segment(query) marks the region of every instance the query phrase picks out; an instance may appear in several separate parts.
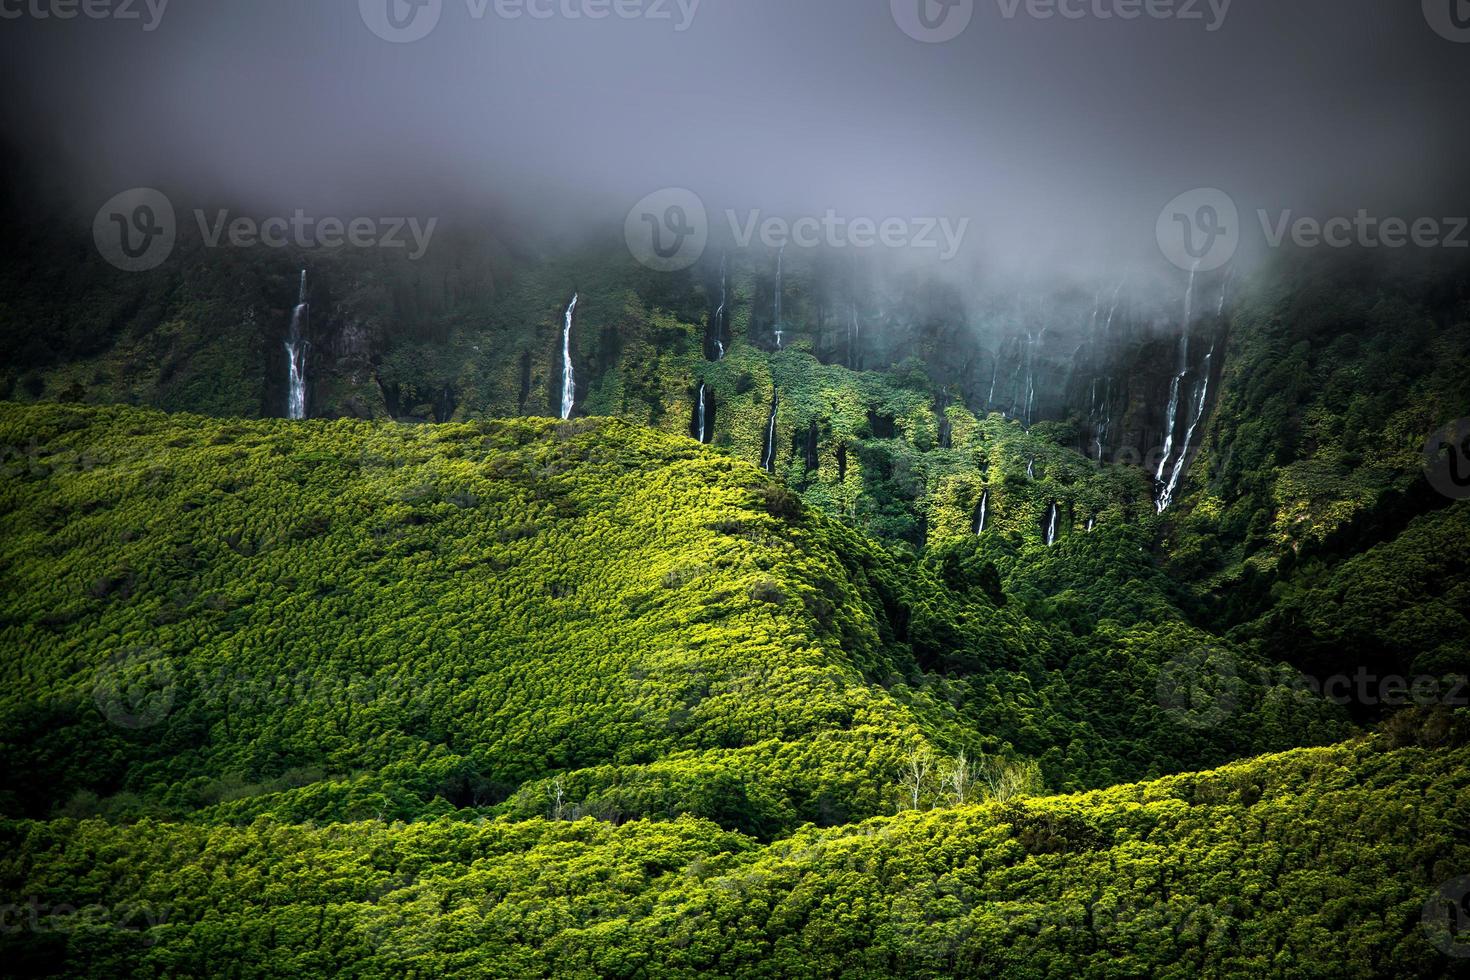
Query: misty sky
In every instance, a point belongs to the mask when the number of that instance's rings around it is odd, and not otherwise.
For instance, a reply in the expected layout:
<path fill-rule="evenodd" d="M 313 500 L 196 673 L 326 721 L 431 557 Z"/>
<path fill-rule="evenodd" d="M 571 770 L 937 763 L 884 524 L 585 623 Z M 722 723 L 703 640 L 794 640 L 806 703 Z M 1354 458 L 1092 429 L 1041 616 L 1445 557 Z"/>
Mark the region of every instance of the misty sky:
<path fill-rule="evenodd" d="M 688 186 L 712 206 L 791 213 L 970 217 L 972 242 L 1021 262 L 1136 252 L 1152 245 L 1155 220 L 1164 201 L 1192 187 L 1220 186 L 1248 213 L 1259 207 L 1321 213 L 1464 214 L 1470 204 L 1465 99 L 1470 91 L 1470 44 L 1450 43 L 1431 30 L 1418 0 L 1234 0 L 1217 31 L 1206 30 L 1217 13 L 1201 1 L 1201 19 L 1039 19 L 1002 13 L 1009 0 L 978 0 L 969 29 L 948 44 L 921 44 L 899 30 L 888 0 L 702 0 L 682 33 L 683 11 L 669 0 L 670 19 L 502 19 L 491 10 L 475 20 L 466 0 L 444 0 L 439 23 L 422 41 L 391 45 L 370 32 L 354 0 L 172 0 L 151 32 L 145 0 L 136 0 L 141 20 L 40 20 L 29 14 L 0 22 L 0 69 L 9 141 L 36 149 L 84 208 L 132 185 L 186 187 L 202 200 L 274 213 L 298 207 L 354 212 L 503 208 L 528 219 L 617 221 L 639 197 L 663 186 Z M 11 12 L 52 0 L 2 0 Z"/>

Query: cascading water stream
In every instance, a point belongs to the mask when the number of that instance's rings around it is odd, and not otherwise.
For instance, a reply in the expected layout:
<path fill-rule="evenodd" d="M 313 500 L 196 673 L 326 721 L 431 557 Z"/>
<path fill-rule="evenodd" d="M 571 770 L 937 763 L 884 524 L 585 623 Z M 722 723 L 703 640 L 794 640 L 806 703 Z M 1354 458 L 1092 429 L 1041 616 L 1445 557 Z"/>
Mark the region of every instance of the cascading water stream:
<path fill-rule="evenodd" d="M 716 361 L 722 360 L 725 355 L 725 348 L 723 342 L 725 327 L 725 312 L 727 308 L 728 296 L 727 263 L 727 255 L 722 255 L 721 268 L 721 300 L 715 315 L 715 331 L 714 340 L 717 352 Z"/>
<path fill-rule="evenodd" d="M 288 419 L 301 420 L 306 418 L 306 358 L 308 343 L 305 338 L 309 315 L 309 307 L 306 301 L 306 269 L 301 269 L 298 302 L 294 309 L 285 346 L 288 357 Z"/>
<path fill-rule="evenodd" d="M 777 414 L 779 405 L 779 393 L 773 389 L 773 397 L 766 432 L 762 458 L 762 468 L 769 473 L 775 473 L 775 465 L 776 447 L 775 443 Z"/>
<path fill-rule="evenodd" d="M 1183 474 L 1197 428 L 1203 418 L 1208 396 L 1215 346 L 1212 344 L 1203 364 L 1203 375 L 1195 390 L 1195 396 L 1184 442 L 1174 466 L 1160 502 L 1160 512 L 1167 508 L 1173 501 Z"/>
<path fill-rule="evenodd" d="M 774 329 L 777 351 L 781 350 L 783 337 L 782 320 L 783 269 L 784 261 L 784 245 L 778 252 L 778 257 L 774 303 Z"/>
<path fill-rule="evenodd" d="M 560 419 L 567 420 L 571 418 L 575 403 L 575 389 L 574 370 L 571 353 L 571 334 L 575 310 L 578 304 L 579 295 L 575 293 L 565 312 L 562 349 L 563 373 Z"/>
<path fill-rule="evenodd" d="M 1054 545 L 1057 539 L 1059 512 L 1059 503 L 1053 502 L 1049 511 L 1048 524 L 1045 534 L 1045 543 L 1048 547 Z"/>
<path fill-rule="evenodd" d="M 988 516 L 988 499 L 989 493 L 988 488 L 982 491 L 982 495 L 979 505 L 975 529 L 976 536 L 981 535 L 986 531 Z"/>
<path fill-rule="evenodd" d="M 1165 440 L 1162 457 L 1155 475 L 1155 481 L 1160 489 L 1160 495 L 1155 507 L 1158 513 L 1164 513 L 1171 501 L 1171 496 L 1165 476 L 1171 460 L 1174 446 L 1174 433 L 1178 418 L 1178 411 L 1183 380 L 1187 376 L 1190 324 L 1192 318 L 1194 286 L 1199 263 L 1197 260 L 1192 267 L 1185 299 L 1185 310 L 1184 327 L 1181 336 L 1177 371 L 1172 381 L 1169 401 L 1166 412 Z"/>
<path fill-rule="evenodd" d="M 701 383 L 698 390 L 697 399 L 697 429 L 699 442 L 707 444 L 709 442 L 707 428 L 706 397 L 706 385 Z"/>

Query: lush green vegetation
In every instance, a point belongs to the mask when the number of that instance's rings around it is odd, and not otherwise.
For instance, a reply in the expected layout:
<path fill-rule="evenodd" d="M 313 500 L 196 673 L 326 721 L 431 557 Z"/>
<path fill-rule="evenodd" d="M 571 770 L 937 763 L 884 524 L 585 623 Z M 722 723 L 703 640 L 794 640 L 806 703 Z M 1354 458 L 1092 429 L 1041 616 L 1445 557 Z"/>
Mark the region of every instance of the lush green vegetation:
<path fill-rule="evenodd" d="M 1467 318 L 1449 279 L 1360 281 L 1308 267 L 1263 280 L 1234 316 L 1219 403 L 1178 507 L 1156 516 L 1147 473 L 1082 456 L 1079 418 L 1030 425 L 970 409 L 924 346 L 864 351 L 883 371 L 850 371 L 823 330 L 793 330 L 783 351 L 766 350 L 763 274 L 736 266 L 728 356 L 705 357 L 710 282 L 646 275 L 594 254 L 527 266 L 487 246 L 481 262 L 408 272 L 343 253 L 312 265 L 347 348 L 319 367 L 316 396 L 340 418 L 297 423 L 268 419 L 275 345 L 259 325 L 294 279 L 293 265 L 184 266 L 127 280 L 49 283 L 81 325 L 47 349 L 22 343 L 19 322 L 48 304 L 0 310 L 11 355 L 0 420 L 0 882 L 47 925 L 0 930 L 8 970 L 76 975 L 1227 975 L 1438 976 L 1454 966 L 1418 922 L 1438 886 L 1468 871 L 1467 713 L 1442 704 L 1470 666 L 1469 506 L 1430 493 L 1419 473 L 1423 436 L 1470 409 Z M 1322 699 L 1320 679 L 1360 668 L 1428 678 L 1433 708 Z M 571 283 L 578 291 L 578 419 L 552 423 L 560 316 Z M 792 318 L 822 323 L 824 279 L 797 265 L 786 288 Z M 689 438 L 699 384 L 714 395 L 709 446 Z M 759 472 L 772 396 L 779 395 L 773 474 Z M 102 907 L 91 927 L 53 911 L 59 905 Z"/>
<path fill-rule="evenodd" d="M 807 828 L 767 846 L 703 820 L 465 822 L 443 819 L 408 824 L 371 821 L 321 827 L 283 824 L 266 816 L 240 827 L 63 820 L 0 823 L 0 877 L 8 893 L 32 895 L 44 928 L 24 942 L 6 941 L 6 964 L 21 970 L 65 963 L 61 975 L 388 976 L 956 976 L 1432 976 L 1447 969 L 1436 943 L 1454 940 L 1422 928 L 1423 911 L 1440 885 L 1470 863 L 1470 758 L 1466 749 L 1390 751 L 1364 742 L 1268 757 L 1210 772 L 1068 797 L 1040 798 L 913 812 L 833 830 Z"/>

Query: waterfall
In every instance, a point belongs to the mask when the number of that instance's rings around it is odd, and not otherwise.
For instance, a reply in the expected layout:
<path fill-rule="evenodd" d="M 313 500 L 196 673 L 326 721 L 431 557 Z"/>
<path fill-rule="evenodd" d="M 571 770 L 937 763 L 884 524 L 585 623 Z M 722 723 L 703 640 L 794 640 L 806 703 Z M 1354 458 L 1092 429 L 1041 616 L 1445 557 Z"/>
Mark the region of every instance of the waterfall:
<path fill-rule="evenodd" d="M 1233 279 L 1234 273 L 1234 266 L 1232 265 L 1228 271 L 1222 283 L 1217 312 L 1217 316 L 1223 316 L 1223 311 L 1226 301 L 1228 289 Z"/>
<path fill-rule="evenodd" d="M 1025 356 L 1025 365 L 1026 377 L 1024 391 L 1023 414 L 1023 421 L 1026 426 L 1031 426 L 1035 394 L 1034 360 L 1036 341 L 1036 336 L 1028 332 Z"/>
<path fill-rule="evenodd" d="M 306 269 L 301 269 L 298 300 L 293 312 L 285 348 L 288 355 L 288 419 L 299 420 L 306 418 L 306 358 L 308 343 L 305 338 L 309 317 L 309 307 L 306 301 Z"/>
<path fill-rule="evenodd" d="M 1034 464 L 1034 458 L 1029 458 L 1027 464 L 1027 470 L 1026 470 L 1028 479 L 1033 480 L 1035 479 Z"/>
<path fill-rule="evenodd" d="M 1094 516 L 1089 518 L 1086 525 L 1086 529 L 1088 533 L 1091 533 L 1094 529 L 1096 525 L 1096 518 Z"/>
<path fill-rule="evenodd" d="M 982 493 L 975 528 L 975 535 L 982 535 L 985 531 L 987 526 L 988 508 L 988 487 Z"/>
<path fill-rule="evenodd" d="M 1057 539 L 1058 529 L 1059 507 L 1058 503 L 1054 502 L 1051 505 L 1048 518 L 1048 525 L 1045 534 L 1045 543 L 1048 547 L 1054 545 Z"/>
<path fill-rule="evenodd" d="M 1203 375 L 1195 390 L 1195 396 L 1184 442 L 1160 501 L 1160 512 L 1167 508 L 1172 502 L 1182 477 L 1198 425 L 1202 421 L 1208 396 L 1215 346 L 1213 343 L 1204 361 Z"/>
<path fill-rule="evenodd" d="M 562 349 L 563 371 L 561 406 L 561 419 L 566 420 L 571 418 L 575 402 L 575 388 L 574 371 L 571 353 L 571 333 L 574 315 L 579 297 L 575 292 L 565 312 Z"/>
<path fill-rule="evenodd" d="M 1183 382 L 1188 372 L 1188 358 L 1190 323 L 1192 318 L 1194 286 L 1199 263 L 1197 259 L 1192 267 L 1185 299 L 1185 310 L 1184 327 L 1181 335 L 1177 371 L 1171 383 L 1170 397 L 1166 413 L 1166 432 L 1163 453 L 1155 477 L 1156 484 L 1160 487 L 1160 496 L 1155 507 L 1158 513 L 1163 513 L 1171 502 L 1172 494 L 1165 479 L 1174 446 L 1174 431 L 1176 427 L 1180 397 Z"/>
<path fill-rule="evenodd" d="M 698 390 L 697 421 L 698 440 L 702 443 L 708 443 L 706 408 L 706 385 L 701 383 Z"/>
<path fill-rule="evenodd" d="M 773 389 L 773 397 L 766 432 L 762 458 L 762 468 L 769 473 L 775 473 L 776 447 L 775 443 L 777 414 L 779 403 L 779 392 Z"/>
<path fill-rule="evenodd" d="M 781 350 L 783 333 L 782 326 L 782 305 L 784 250 L 784 246 L 778 250 L 774 305 L 774 329 L 777 351 Z"/>
<path fill-rule="evenodd" d="M 1112 326 L 1117 309 L 1120 294 L 1127 280 L 1125 276 L 1118 284 L 1115 289 L 1106 323 L 1104 329 L 1104 335 L 1110 335 Z"/>
<path fill-rule="evenodd" d="M 1098 379 L 1094 379 L 1091 414 L 1094 424 L 1094 445 L 1098 461 L 1102 462 L 1105 452 L 1105 442 L 1111 423 L 1112 377 L 1104 378 L 1104 393 L 1100 402 L 1096 396 Z"/>
<path fill-rule="evenodd" d="M 715 343 L 717 350 L 716 361 L 722 360 L 725 355 L 723 340 L 725 329 L 725 312 L 727 307 L 728 293 L 727 268 L 727 255 L 722 255 L 721 270 L 721 300 L 715 315 Z"/>

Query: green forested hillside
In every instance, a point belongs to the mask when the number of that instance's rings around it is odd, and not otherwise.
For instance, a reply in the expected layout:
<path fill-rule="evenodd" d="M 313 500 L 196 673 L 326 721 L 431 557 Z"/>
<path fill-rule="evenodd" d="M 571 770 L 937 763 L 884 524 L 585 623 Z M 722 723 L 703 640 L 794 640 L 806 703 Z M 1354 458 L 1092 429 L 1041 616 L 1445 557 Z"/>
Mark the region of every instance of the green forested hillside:
<path fill-rule="evenodd" d="M 339 357 L 319 380 L 339 405 L 424 420 L 219 418 L 115 405 L 111 389 L 59 390 L 81 360 L 12 370 L 12 393 L 38 402 L 0 404 L 0 824 L 4 889 L 27 903 L 102 903 L 112 921 L 0 932 L 7 963 L 20 974 L 384 975 L 1444 975 L 1460 962 L 1418 920 L 1465 868 L 1465 618 L 1467 506 L 1430 493 L 1419 472 L 1423 434 L 1470 408 L 1452 339 L 1465 330 L 1456 300 L 1408 283 L 1329 304 L 1309 278 L 1241 300 L 1218 397 L 1178 507 L 1158 515 L 1147 471 L 1086 458 L 1078 418 L 1030 424 L 970 408 L 920 360 L 862 373 L 818 357 L 821 335 L 795 335 L 779 353 L 748 341 L 759 277 L 741 279 L 728 355 L 712 362 L 701 352 L 708 284 L 624 280 L 618 267 L 581 261 L 521 270 L 471 309 L 429 300 L 405 321 L 441 335 L 375 342 L 375 363 Z M 549 421 L 557 296 L 569 280 L 584 292 L 586 383 L 573 421 Z M 1431 683 L 1406 704 L 1322 698 L 1322 679 L 1363 667 Z M 174 379 L 135 400 L 237 416 L 263 413 L 205 398 L 213 368 L 181 353 Z M 340 271 L 365 325 L 403 299 L 358 268 Z M 698 384 L 714 393 L 708 446 L 690 438 Z M 128 378 L 116 339 L 98 347 L 97 377 Z M 230 338 L 200 338 L 193 323 L 177 333 L 234 363 Z M 760 470 L 773 394 L 779 402 L 772 474 Z M 477 340 L 518 338 L 529 358 Z M 197 294 L 167 286 L 165 305 Z"/>
<path fill-rule="evenodd" d="M 693 813 L 759 836 L 894 811 L 905 757 L 915 749 L 1037 759 L 1045 786 L 1086 788 L 1346 735 L 1341 713 L 1290 684 L 1290 670 L 1257 660 L 1182 621 L 1134 531 L 1107 528 L 1046 547 L 1018 536 L 970 536 L 916 558 L 888 554 L 809 507 L 771 478 L 692 441 L 615 421 L 521 421 L 414 427 L 369 423 L 224 422 L 130 410 L 8 406 L 0 414 L 8 454 L 0 529 L 9 694 L 0 715 L 6 812 L 181 816 L 238 821 L 266 811 L 303 819 L 409 817 L 460 810 L 525 816 L 545 811 L 558 782 L 567 808 L 612 818 Z M 1228 664 L 1219 714 L 1159 696 L 1185 652 Z"/>
<path fill-rule="evenodd" d="M 59 975 L 387 976 L 849 976 L 1437 976 L 1452 973 L 1460 945 L 1438 891 L 1470 863 L 1470 758 L 1465 750 L 1397 749 L 1361 742 L 1329 749 L 1300 750 L 1202 773 L 1081 795 L 912 812 L 833 830 L 807 828 L 769 846 L 695 818 L 613 824 L 595 821 L 352 823 L 321 827 L 260 819 L 242 827 L 62 820 L 0 823 L 0 879 L 9 893 L 31 895 L 45 929 L 25 942 L 3 939 L 7 965 L 20 971 L 62 965 Z M 89 911 L 57 914 L 62 901 Z"/>

